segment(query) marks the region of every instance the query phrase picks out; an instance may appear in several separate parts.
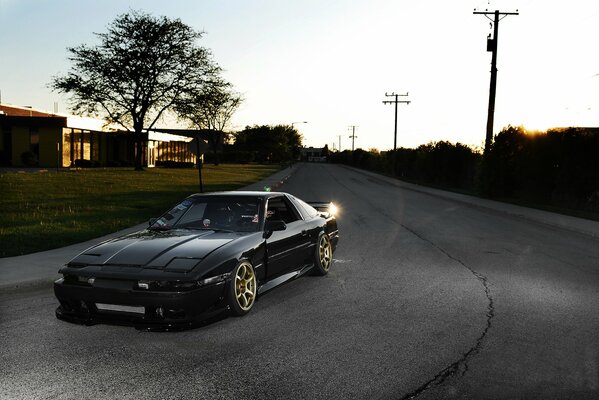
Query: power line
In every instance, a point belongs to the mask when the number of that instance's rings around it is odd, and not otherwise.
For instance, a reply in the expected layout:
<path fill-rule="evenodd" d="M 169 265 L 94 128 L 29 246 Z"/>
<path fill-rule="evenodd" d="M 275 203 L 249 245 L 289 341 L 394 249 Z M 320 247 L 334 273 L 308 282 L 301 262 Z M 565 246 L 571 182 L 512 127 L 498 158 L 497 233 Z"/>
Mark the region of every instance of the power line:
<path fill-rule="evenodd" d="M 406 97 L 410 94 L 409 93 L 403 94 L 395 94 L 394 92 L 391 94 L 384 93 L 386 97 L 395 97 L 395 100 L 389 100 L 383 101 L 383 104 L 395 104 L 395 116 L 394 139 L 394 145 L 393 149 L 395 153 L 397 146 L 397 115 L 398 109 L 397 107 L 399 103 L 411 104 L 409 103 L 412 101 L 404 100 L 401 101 L 397 99 L 401 96 Z"/>
<path fill-rule="evenodd" d="M 492 140 L 493 132 L 495 103 L 497 79 L 497 53 L 498 43 L 499 21 L 509 15 L 519 15 L 518 10 L 515 12 L 500 12 L 499 10 L 491 11 L 477 11 L 475 8 L 473 14 L 483 15 L 491 21 L 494 30 L 492 39 L 490 33 L 487 39 L 487 51 L 492 52 L 491 73 L 489 97 L 488 115 L 486 131 L 484 154 L 488 153 Z M 493 20 L 488 16 L 493 15 Z"/>

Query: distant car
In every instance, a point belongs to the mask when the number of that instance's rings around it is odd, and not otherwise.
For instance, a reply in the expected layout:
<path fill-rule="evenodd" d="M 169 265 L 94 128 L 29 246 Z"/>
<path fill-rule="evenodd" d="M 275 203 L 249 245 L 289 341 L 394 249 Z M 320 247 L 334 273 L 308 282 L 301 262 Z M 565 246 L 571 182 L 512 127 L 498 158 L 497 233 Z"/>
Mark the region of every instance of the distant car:
<path fill-rule="evenodd" d="M 339 237 L 334 205 L 327 203 L 307 203 L 287 193 L 267 192 L 223 192 L 208 194 L 196 194 L 185 199 L 159 218 L 151 220 L 147 229 L 103 242 L 84 251 L 58 271 L 64 276 L 54 283 L 55 294 L 60 303 L 55 315 L 60 319 L 83 324 L 110 323 L 132 325 L 139 328 L 169 330 L 188 328 L 210 317 L 228 310 L 234 315 L 244 315 L 252 309 L 259 294 L 310 271 L 317 275 L 328 274 Z"/>

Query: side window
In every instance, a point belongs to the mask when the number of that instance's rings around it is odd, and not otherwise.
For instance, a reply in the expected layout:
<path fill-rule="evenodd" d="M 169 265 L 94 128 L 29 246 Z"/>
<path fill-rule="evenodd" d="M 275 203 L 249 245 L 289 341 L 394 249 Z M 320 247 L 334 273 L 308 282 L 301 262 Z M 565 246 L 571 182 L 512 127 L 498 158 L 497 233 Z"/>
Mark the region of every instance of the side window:
<path fill-rule="evenodd" d="M 268 203 L 266 217 L 267 220 L 282 220 L 287 224 L 296 221 L 300 219 L 300 217 L 295 209 L 282 197 L 276 197 L 268 200 Z"/>
<path fill-rule="evenodd" d="M 292 198 L 299 207 L 298 207 L 302 213 L 303 213 L 306 218 L 312 218 L 318 215 L 319 214 L 317 210 L 303 201 L 295 197 Z"/>

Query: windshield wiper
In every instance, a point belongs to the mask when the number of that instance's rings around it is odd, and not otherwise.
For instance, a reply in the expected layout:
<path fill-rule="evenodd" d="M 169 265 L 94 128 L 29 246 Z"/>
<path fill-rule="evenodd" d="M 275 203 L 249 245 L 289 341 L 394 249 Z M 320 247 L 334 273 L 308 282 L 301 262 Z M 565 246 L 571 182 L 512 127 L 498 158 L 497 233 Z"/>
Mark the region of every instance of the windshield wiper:
<path fill-rule="evenodd" d="M 160 231 L 167 231 L 172 229 L 171 227 L 165 226 L 151 226 L 147 229 L 151 230 Z"/>
<path fill-rule="evenodd" d="M 218 228 L 202 227 L 200 227 L 188 226 L 186 227 L 180 227 L 180 229 L 199 230 L 206 230 L 218 232 L 234 233 L 236 231 Z"/>

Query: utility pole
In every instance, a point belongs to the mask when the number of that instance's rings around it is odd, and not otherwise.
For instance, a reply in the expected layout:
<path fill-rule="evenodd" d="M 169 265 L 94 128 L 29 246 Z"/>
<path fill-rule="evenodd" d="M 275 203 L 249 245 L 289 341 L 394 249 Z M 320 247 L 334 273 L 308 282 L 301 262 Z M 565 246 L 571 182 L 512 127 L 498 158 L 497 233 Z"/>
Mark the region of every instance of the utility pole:
<path fill-rule="evenodd" d="M 518 10 L 515 12 L 500 12 L 498 9 L 493 12 L 488 10 L 482 11 L 477 11 L 475 8 L 473 14 L 483 15 L 492 22 L 493 28 L 493 37 L 492 39 L 490 33 L 487 39 L 487 51 L 492 52 L 491 73 L 489 97 L 488 116 L 487 122 L 484 155 L 487 155 L 492 141 L 493 133 L 495 102 L 497 78 L 497 55 L 498 43 L 499 21 L 509 15 L 519 15 Z M 488 16 L 493 15 L 493 20 Z"/>
<path fill-rule="evenodd" d="M 398 97 L 403 96 L 405 97 L 409 95 L 409 93 L 403 94 L 395 94 L 394 92 L 391 94 L 384 93 L 386 97 L 395 97 L 395 100 L 383 101 L 383 104 L 395 104 L 395 117 L 394 140 L 394 145 L 393 149 L 395 154 L 395 152 L 397 147 L 397 126 L 398 104 L 401 103 L 410 104 L 410 101 L 406 100 L 402 101 L 398 100 Z"/>
<path fill-rule="evenodd" d="M 351 129 L 353 134 L 348 137 L 352 139 L 352 155 L 354 151 L 354 141 L 357 136 L 355 134 L 355 128 L 357 128 L 357 126 L 353 125 L 351 127 L 350 125 L 348 129 Z"/>
<path fill-rule="evenodd" d="M 355 130 L 357 126 L 353 125 L 351 126 L 350 126 L 347 128 L 352 130 L 352 135 L 351 135 L 348 137 L 352 139 L 352 147 L 351 160 L 353 166 L 355 163 L 354 145 L 354 141 L 357 137 L 355 134 Z"/>
<path fill-rule="evenodd" d="M 338 148 L 340 153 L 341 151 L 341 139 L 342 135 L 337 135 L 338 137 L 339 146 Z"/>

